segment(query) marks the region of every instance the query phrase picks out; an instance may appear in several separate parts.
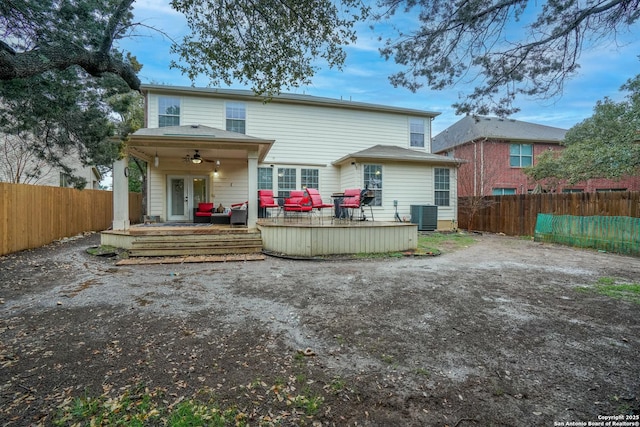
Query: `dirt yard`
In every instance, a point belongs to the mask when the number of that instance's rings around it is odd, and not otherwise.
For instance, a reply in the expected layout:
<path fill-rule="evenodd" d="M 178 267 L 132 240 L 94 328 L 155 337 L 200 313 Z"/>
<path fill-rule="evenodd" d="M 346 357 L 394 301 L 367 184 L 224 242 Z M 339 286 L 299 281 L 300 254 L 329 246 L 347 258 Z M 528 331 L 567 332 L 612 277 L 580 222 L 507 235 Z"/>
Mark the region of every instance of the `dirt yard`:
<path fill-rule="evenodd" d="M 266 261 L 116 267 L 114 258 L 90 256 L 85 250 L 100 241 L 93 235 L 0 258 L 0 426 L 51 425 L 76 397 L 114 397 L 142 388 L 168 406 L 206 394 L 222 408 L 236 408 L 250 425 L 423 426 L 532 426 L 585 425 L 618 415 L 634 426 L 640 412 L 640 305 L 595 293 L 594 285 L 603 278 L 625 283 L 640 283 L 640 259 L 492 235 L 476 236 L 476 244 L 435 257 L 357 260 L 298 261 L 267 257 Z M 300 403 L 317 402 L 315 409 Z"/>

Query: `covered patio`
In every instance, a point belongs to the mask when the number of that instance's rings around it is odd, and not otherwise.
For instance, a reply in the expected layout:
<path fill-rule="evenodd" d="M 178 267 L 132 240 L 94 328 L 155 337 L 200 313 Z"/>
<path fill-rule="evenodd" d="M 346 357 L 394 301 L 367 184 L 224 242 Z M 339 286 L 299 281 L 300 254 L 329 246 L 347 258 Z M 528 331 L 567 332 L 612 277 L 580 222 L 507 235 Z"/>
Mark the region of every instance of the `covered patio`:
<path fill-rule="evenodd" d="M 194 208 L 204 201 L 227 208 L 234 204 L 248 202 L 247 225 L 254 228 L 257 218 L 257 206 L 253 202 L 257 193 L 257 174 L 258 164 L 263 161 L 274 141 L 200 125 L 142 128 L 130 136 L 125 156 L 114 164 L 113 178 L 114 212 L 113 230 L 124 231 L 129 229 L 128 208 L 128 157 L 134 156 L 147 162 L 147 176 L 145 188 L 147 196 L 147 216 L 156 218 L 160 222 L 193 222 Z"/>

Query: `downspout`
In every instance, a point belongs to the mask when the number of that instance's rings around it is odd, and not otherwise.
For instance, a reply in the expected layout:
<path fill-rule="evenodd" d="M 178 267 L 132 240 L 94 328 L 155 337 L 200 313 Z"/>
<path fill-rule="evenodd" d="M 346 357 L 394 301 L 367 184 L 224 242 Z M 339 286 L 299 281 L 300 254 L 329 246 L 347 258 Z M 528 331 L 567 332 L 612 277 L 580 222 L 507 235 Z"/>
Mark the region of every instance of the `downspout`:
<path fill-rule="evenodd" d="M 428 142 L 429 140 L 429 146 L 428 153 L 432 153 L 432 123 L 434 119 L 434 117 L 431 117 L 429 121 L 429 137 Z"/>
<path fill-rule="evenodd" d="M 473 175 L 474 189 L 473 197 L 477 197 L 478 194 L 477 183 L 477 141 L 473 140 L 474 148 L 474 153 L 473 151 L 474 157 L 473 168 L 474 168 L 473 172 L 475 173 Z"/>
<path fill-rule="evenodd" d="M 486 138 L 482 141 L 481 142 L 481 167 L 480 171 L 481 177 L 480 175 L 481 191 L 481 196 L 484 196 L 484 146 Z"/>

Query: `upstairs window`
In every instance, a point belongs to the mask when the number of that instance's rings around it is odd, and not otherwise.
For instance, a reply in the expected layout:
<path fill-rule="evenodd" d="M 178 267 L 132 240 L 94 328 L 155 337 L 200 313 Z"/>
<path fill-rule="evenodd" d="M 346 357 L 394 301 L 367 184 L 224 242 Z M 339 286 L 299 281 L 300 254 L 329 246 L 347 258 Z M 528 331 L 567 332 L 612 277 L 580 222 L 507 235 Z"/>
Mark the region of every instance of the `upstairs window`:
<path fill-rule="evenodd" d="M 424 148 L 425 144 L 425 136 L 424 138 L 425 130 L 425 123 L 423 119 L 410 119 L 410 146 Z"/>
<path fill-rule="evenodd" d="M 526 167 L 532 165 L 533 151 L 531 144 L 510 144 L 510 166 L 516 168 Z"/>
<path fill-rule="evenodd" d="M 492 195 L 515 195 L 516 193 L 516 189 L 514 188 L 493 188 L 492 191 Z"/>
<path fill-rule="evenodd" d="M 158 125 L 159 127 L 176 126 L 180 126 L 180 98 L 176 97 L 162 96 L 158 98 L 158 112 L 159 110 Z"/>
<path fill-rule="evenodd" d="M 375 198 L 371 203 L 372 206 L 382 206 L 382 165 L 370 164 L 365 164 L 363 168 L 364 172 L 363 181 L 365 186 L 369 191 L 373 191 Z"/>
<path fill-rule="evenodd" d="M 440 206 L 450 206 L 450 170 L 445 168 L 434 168 L 434 187 L 435 193 L 434 195 L 435 205 Z"/>
<path fill-rule="evenodd" d="M 228 131 L 246 134 L 246 108 L 244 103 L 238 102 L 226 102 L 226 130 Z"/>

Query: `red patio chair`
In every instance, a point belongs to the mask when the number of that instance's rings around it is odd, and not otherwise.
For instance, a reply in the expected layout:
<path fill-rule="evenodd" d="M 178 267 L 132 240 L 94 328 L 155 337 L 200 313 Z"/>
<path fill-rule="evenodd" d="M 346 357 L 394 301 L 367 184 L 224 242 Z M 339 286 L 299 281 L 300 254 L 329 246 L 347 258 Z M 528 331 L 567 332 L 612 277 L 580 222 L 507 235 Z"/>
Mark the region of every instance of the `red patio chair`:
<path fill-rule="evenodd" d="M 286 217 L 287 212 L 300 213 L 311 213 L 312 209 L 311 203 L 309 197 L 305 196 L 305 191 L 301 190 L 291 190 L 288 198 L 286 198 L 284 204 L 283 208 L 285 216 Z"/>
<path fill-rule="evenodd" d="M 265 213 L 268 212 L 268 209 L 279 209 L 276 215 L 276 219 L 278 217 L 280 212 L 280 208 L 279 204 L 275 201 L 272 190 L 261 189 L 263 190 L 258 190 L 259 202 L 259 208 L 265 208 Z"/>
<path fill-rule="evenodd" d="M 325 203 L 323 202 L 319 192 L 317 189 L 309 188 L 305 188 L 311 202 L 312 209 L 317 211 L 319 214 L 321 222 L 323 221 L 322 210 L 328 208 L 334 209 L 334 204 Z"/>
<path fill-rule="evenodd" d="M 356 188 L 354 189 L 346 189 L 344 192 L 344 197 L 342 201 L 339 206 L 343 211 L 341 212 L 347 212 L 348 219 L 353 219 L 353 214 L 355 209 L 360 209 L 361 203 L 361 199 L 360 197 L 361 193 L 361 189 Z"/>
<path fill-rule="evenodd" d="M 194 223 L 206 223 L 211 222 L 212 216 L 214 209 L 214 203 L 199 203 L 197 208 L 194 208 Z"/>

